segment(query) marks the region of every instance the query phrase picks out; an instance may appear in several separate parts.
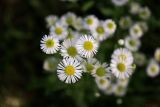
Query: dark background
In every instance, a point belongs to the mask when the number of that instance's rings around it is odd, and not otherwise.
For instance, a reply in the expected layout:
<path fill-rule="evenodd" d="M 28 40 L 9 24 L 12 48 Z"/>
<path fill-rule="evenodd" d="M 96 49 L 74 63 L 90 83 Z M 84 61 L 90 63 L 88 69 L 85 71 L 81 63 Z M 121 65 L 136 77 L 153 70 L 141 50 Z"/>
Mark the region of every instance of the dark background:
<path fill-rule="evenodd" d="M 54 14 L 60 16 L 64 14 L 69 11 L 71 11 L 82 17 L 90 14 L 94 14 L 101 19 L 112 18 L 118 22 L 118 16 L 123 16 L 127 7 L 122 8 L 124 9 L 114 7 L 109 0 L 81 0 L 77 3 L 63 2 L 56 0 L 0 0 L 0 68 L 0 107 L 19 107 L 9 103 L 8 98 L 14 101 L 15 99 L 22 103 L 22 107 L 89 107 L 104 107 L 108 106 L 137 107 L 160 107 L 160 76 L 153 79 L 148 77 L 145 72 L 146 67 L 138 67 L 135 73 L 131 79 L 128 90 L 127 95 L 121 98 L 124 102 L 120 105 L 116 104 L 117 97 L 113 96 L 109 96 L 102 94 L 97 98 L 94 94 L 98 91 L 95 87 L 94 80 L 86 75 L 80 82 L 74 85 L 66 85 L 58 80 L 55 73 L 45 73 L 42 66 L 44 59 L 50 55 L 45 55 L 40 49 L 40 41 L 43 35 L 48 33 L 48 32 L 44 18 L 50 14 Z M 147 58 L 153 57 L 154 51 L 157 47 L 160 47 L 160 0 L 139 0 L 142 6 L 148 6 L 152 13 L 150 20 L 148 20 L 149 27 L 149 31 L 143 36 L 142 41 L 142 46 L 140 51 L 146 54 Z M 108 51 L 108 56 L 104 49 L 97 57 L 103 60 L 105 56 L 107 58 L 112 53 L 113 49 Z M 106 8 L 110 8 L 114 14 L 110 13 L 107 13 Z M 110 45 L 114 44 L 113 43 L 114 39 L 109 41 Z"/>

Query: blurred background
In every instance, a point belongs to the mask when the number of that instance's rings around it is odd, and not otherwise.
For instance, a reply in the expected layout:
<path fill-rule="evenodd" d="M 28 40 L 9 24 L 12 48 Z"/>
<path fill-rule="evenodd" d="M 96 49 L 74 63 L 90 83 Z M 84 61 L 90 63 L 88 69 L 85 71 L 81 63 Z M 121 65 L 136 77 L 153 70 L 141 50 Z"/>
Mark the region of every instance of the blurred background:
<path fill-rule="evenodd" d="M 123 97 L 110 96 L 100 93 L 96 87 L 94 81 L 91 81 L 86 75 L 86 78 L 82 78 L 82 80 L 76 84 L 72 85 L 67 85 L 58 80 L 56 73 L 46 73 L 43 69 L 43 63 L 46 58 L 53 55 L 47 55 L 43 53 L 40 49 L 40 40 L 44 34 L 48 34 L 48 30 L 46 27 L 45 17 L 51 14 L 55 15 L 60 16 L 68 12 L 73 12 L 77 15 L 83 17 L 87 15 L 94 14 L 100 19 L 112 18 L 116 21 L 118 20 L 117 16 L 123 16 L 127 7 L 122 8 L 113 6 L 110 0 L 80 0 L 76 2 L 65 1 L 55 0 L 0 0 L 0 45 L 0 55 L 1 53 L 0 62 L 0 107 L 64 107 L 104 107 L 108 106 L 115 107 L 160 107 L 160 75 L 155 78 L 150 78 L 146 75 L 145 70 L 147 69 L 141 67 L 137 68 L 129 84 L 128 90 L 125 96 Z M 154 52 L 156 48 L 160 46 L 160 12 L 159 14 L 160 6 L 160 1 L 156 0 L 135 0 L 142 5 L 149 7 L 152 13 L 151 17 L 148 21 L 149 30 L 142 39 L 142 45 L 140 49 L 141 52 L 145 53 L 147 57 L 153 57 Z M 106 52 L 101 52 L 97 57 L 100 59 L 104 60 L 103 57 L 109 58 L 106 54 Z M 111 11 L 116 11 L 115 15 L 108 13 Z M 108 50 L 109 54 L 111 54 L 113 50 Z M 109 42 L 109 45 L 112 45 L 112 42 Z M 108 8 L 110 9 L 108 12 Z"/>

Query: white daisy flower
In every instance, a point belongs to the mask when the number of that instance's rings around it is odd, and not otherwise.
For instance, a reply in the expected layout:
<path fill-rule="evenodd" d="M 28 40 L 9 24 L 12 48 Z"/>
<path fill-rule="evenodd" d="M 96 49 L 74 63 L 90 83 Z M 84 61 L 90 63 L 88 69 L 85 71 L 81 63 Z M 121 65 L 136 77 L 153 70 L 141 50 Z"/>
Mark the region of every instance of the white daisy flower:
<path fill-rule="evenodd" d="M 132 65 L 133 61 L 133 57 L 131 53 L 131 52 L 124 48 L 120 48 L 120 49 L 115 50 L 112 56 L 112 58 L 110 66 L 112 68 L 110 68 L 113 74 L 118 78 L 123 79 L 127 78 L 133 73 L 133 69 Z"/>
<path fill-rule="evenodd" d="M 106 21 L 105 19 L 104 26 L 106 33 L 111 35 L 116 31 L 116 27 L 117 27 L 115 23 L 112 19 L 107 19 Z"/>
<path fill-rule="evenodd" d="M 125 38 L 125 47 L 131 51 L 137 51 L 140 47 L 141 43 L 140 40 L 129 36 Z"/>
<path fill-rule="evenodd" d="M 73 13 L 71 12 L 69 12 L 67 13 L 60 18 L 62 19 L 60 19 L 63 25 L 68 26 L 73 26 L 76 20 L 76 15 Z"/>
<path fill-rule="evenodd" d="M 148 7 L 142 7 L 144 8 L 140 8 L 139 13 L 140 18 L 145 19 L 143 20 L 149 19 L 149 18 L 151 15 L 151 13 Z"/>
<path fill-rule="evenodd" d="M 155 76 L 159 75 L 160 71 L 160 69 L 159 65 L 155 60 L 151 60 L 147 68 L 147 75 L 151 77 L 157 77 Z"/>
<path fill-rule="evenodd" d="M 73 83 L 74 83 L 80 79 L 82 75 L 82 71 L 83 73 L 81 64 L 78 60 L 71 58 L 64 58 L 58 65 L 57 71 L 58 77 L 60 80 L 65 82 L 66 83 L 70 83 L 68 84 Z"/>
<path fill-rule="evenodd" d="M 84 28 L 89 29 L 90 30 L 95 29 L 98 24 L 98 20 L 96 16 L 92 15 L 87 16 L 84 20 Z"/>
<path fill-rule="evenodd" d="M 98 25 L 98 26 L 95 27 L 95 29 L 92 29 L 91 32 L 93 34 L 94 38 L 98 40 L 98 41 L 102 41 L 106 39 L 110 36 L 110 34 L 106 32 L 106 30 L 104 26 L 104 22 L 101 21 Z"/>
<path fill-rule="evenodd" d="M 127 86 L 119 85 L 121 84 L 116 84 L 112 87 L 114 87 L 113 90 L 113 91 L 116 96 L 124 96 L 125 95 L 127 90 Z"/>
<path fill-rule="evenodd" d="M 93 58 L 89 58 L 89 59 L 86 60 L 88 61 L 84 61 L 83 64 L 84 72 L 92 73 L 95 67 L 96 62 L 97 64 L 97 59 Z"/>
<path fill-rule="evenodd" d="M 114 90 L 113 92 L 114 88 L 112 83 L 109 84 L 109 85 L 104 91 L 105 94 L 109 95 L 113 94 Z"/>
<path fill-rule="evenodd" d="M 133 14 L 138 14 L 141 7 L 139 3 L 135 2 L 132 2 L 130 5 L 130 13 Z"/>
<path fill-rule="evenodd" d="M 111 76 L 110 73 L 109 68 L 108 68 L 106 63 L 100 64 L 99 62 L 95 64 L 94 69 L 92 73 L 93 76 L 97 78 L 105 78 L 105 77 L 109 78 Z"/>
<path fill-rule="evenodd" d="M 136 65 L 143 66 L 144 65 L 146 61 L 146 57 L 143 53 L 139 53 L 139 51 L 137 54 L 137 52 L 133 54 L 135 60 L 134 60 L 136 64 Z"/>
<path fill-rule="evenodd" d="M 69 39 L 66 40 L 64 40 L 63 44 L 62 42 L 61 51 L 61 55 L 64 57 L 70 57 L 75 58 L 79 60 L 83 59 L 79 56 L 78 51 L 75 45 L 76 41 Z"/>
<path fill-rule="evenodd" d="M 154 57 L 156 61 L 160 62 L 160 48 L 157 48 L 155 51 Z"/>
<path fill-rule="evenodd" d="M 148 31 L 148 27 L 147 22 L 143 21 L 139 22 L 138 23 L 139 25 L 145 33 L 146 32 Z"/>
<path fill-rule="evenodd" d="M 125 78 L 127 79 L 117 79 L 117 84 L 124 86 L 127 86 L 129 82 L 129 78 Z"/>
<path fill-rule="evenodd" d="M 126 4 L 129 0 L 112 0 L 112 3 L 117 6 L 122 6 Z"/>
<path fill-rule="evenodd" d="M 119 23 L 120 27 L 123 29 L 127 29 L 132 25 L 132 21 L 131 17 L 127 16 L 123 17 L 121 17 Z"/>
<path fill-rule="evenodd" d="M 108 88 L 110 84 L 110 81 L 106 78 L 95 78 L 96 83 L 98 87 L 100 90 L 104 90 Z"/>
<path fill-rule="evenodd" d="M 53 25 L 50 29 L 50 34 L 54 36 L 56 38 L 60 40 L 62 40 L 66 38 L 68 31 L 67 33 L 67 28 L 64 26 L 59 22 L 57 22 L 54 27 Z"/>
<path fill-rule="evenodd" d="M 46 20 L 47 26 L 48 27 L 50 27 L 54 25 L 58 19 L 58 17 L 54 15 L 50 15 L 48 16 L 47 16 L 45 20 Z"/>
<path fill-rule="evenodd" d="M 77 45 L 78 52 L 82 57 L 89 58 L 93 57 L 95 53 L 96 55 L 98 47 L 98 42 L 94 40 L 95 39 L 91 36 L 83 35 L 85 36 L 80 37 L 80 38 L 77 42 L 76 47 Z"/>
<path fill-rule="evenodd" d="M 113 52 L 112 57 L 112 59 L 121 60 L 125 61 L 126 63 L 131 64 L 133 63 L 133 58 L 132 54 L 128 49 L 124 48 L 121 48 L 117 49 Z"/>
<path fill-rule="evenodd" d="M 60 46 L 59 43 L 58 39 L 57 39 L 52 36 L 50 36 L 44 35 L 41 41 L 40 48 L 41 46 L 42 51 L 46 53 L 47 54 L 52 54 L 56 53 L 59 49 Z"/>
<path fill-rule="evenodd" d="M 75 29 L 79 31 L 80 30 L 83 28 L 83 19 L 80 17 L 78 17 L 74 23 L 73 25 Z"/>
<path fill-rule="evenodd" d="M 143 33 L 143 31 L 140 25 L 136 23 L 137 24 L 135 24 L 130 28 L 129 32 L 131 36 L 135 38 L 139 38 L 142 37 Z"/>
<path fill-rule="evenodd" d="M 79 33 L 81 32 L 78 32 L 70 30 L 67 35 L 66 39 L 70 39 L 76 41 L 80 38 L 80 35 L 83 35 Z"/>

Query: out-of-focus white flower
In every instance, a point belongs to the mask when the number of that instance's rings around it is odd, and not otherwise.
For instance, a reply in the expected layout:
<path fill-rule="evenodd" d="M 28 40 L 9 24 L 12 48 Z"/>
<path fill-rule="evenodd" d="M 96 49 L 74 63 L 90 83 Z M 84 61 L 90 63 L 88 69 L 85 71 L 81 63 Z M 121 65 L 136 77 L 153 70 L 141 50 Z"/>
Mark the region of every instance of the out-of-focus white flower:
<path fill-rule="evenodd" d="M 80 30 L 83 28 L 83 19 L 81 17 L 77 17 L 77 18 L 73 25 L 75 29 L 79 31 Z"/>
<path fill-rule="evenodd" d="M 96 83 L 98 87 L 100 90 L 104 90 L 109 87 L 110 83 L 110 81 L 106 78 L 95 78 Z"/>
<path fill-rule="evenodd" d="M 92 73 L 95 67 L 96 62 L 97 64 L 97 59 L 93 58 L 89 58 L 89 59 L 86 60 L 88 61 L 84 61 L 83 64 L 84 72 Z"/>
<path fill-rule="evenodd" d="M 61 40 L 65 39 L 67 36 L 67 34 L 68 32 L 66 27 L 61 24 L 63 23 L 57 22 L 54 27 L 53 25 L 50 29 L 50 35 L 54 36 L 53 37 L 58 39 Z"/>
<path fill-rule="evenodd" d="M 126 29 L 130 28 L 130 27 L 132 24 L 132 19 L 128 16 L 124 16 L 126 17 L 121 17 L 119 23 L 119 24 L 122 29 Z"/>
<path fill-rule="evenodd" d="M 58 19 L 58 17 L 54 15 L 50 15 L 48 16 L 47 16 L 45 20 L 46 20 L 47 26 L 48 27 L 50 27 L 54 25 Z"/>
<path fill-rule="evenodd" d="M 130 13 L 134 14 L 138 14 L 141 7 L 139 3 L 135 2 L 132 2 L 130 5 Z"/>
<path fill-rule="evenodd" d="M 119 39 L 118 42 L 119 45 L 123 46 L 124 44 L 124 40 L 123 39 Z"/>
<path fill-rule="evenodd" d="M 140 8 L 139 13 L 140 18 L 144 19 L 145 20 L 150 18 L 151 14 L 151 12 L 148 7 L 142 7 L 144 8 Z"/>
<path fill-rule="evenodd" d="M 68 84 L 73 83 L 74 83 L 78 81 L 81 77 L 82 75 L 82 71 L 83 73 L 81 64 L 78 60 L 71 58 L 64 58 L 58 65 L 57 71 L 58 77 L 60 80 L 65 82 L 66 83 L 70 83 Z"/>
<path fill-rule="evenodd" d="M 148 26 L 146 22 L 145 21 L 141 21 L 141 22 L 136 23 L 139 24 L 139 25 L 142 29 L 145 33 L 146 32 L 148 31 Z"/>
<path fill-rule="evenodd" d="M 140 40 L 129 36 L 125 38 L 125 47 L 131 51 L 137 51 L 139 48 L 141 44 Z"/>
<path fill-rule="evenodd" d="M 96 16 L 92 15 L 87 16 L 84 20 L 84 28 L 87 29 L 92 30 L 96 28 L 99 22 Z"/>
<path fill-rule="evenodd" d="M 157 48 L 155 51 L 154 57 L 156 61 L 160 62 L 160 48 Z"/>
<path fill-rule="evenodd" d="M 93 57 L 95 53 L 96 55 L 98 47 L 98 42 L 95 40 L 94 39 L 92 36 L 89 36 L 85 35 L 81 37 L 80 38 L 77 42 L 76 47 L 77 45 L 78 52 L 82 57 L 89 58 Z"/>
<path fill-rule="evenodd" d="M 137 53 L 137 52 L 133 54 L 135 63 L 140 66 L 143 66 L 145 64 L 146 60 L 146 58 L 144 54 L 142 53 Z"/>
<path fill-rule="evenodd" d="M 122 6 L 126 4 L 129 0 L 112 0 L 112 3 L 117 6 Z"/>
<path fill-rule="evenodd" d="M 160 73 L 160 69 L 159 65 L 156 61 L 152 59 L 149 64 L 147 68 L 147 75 L 151 77 L 155 77 Z"/>
<path fill-rule="evenodd" d="M 135 38 L 139 38 L 143 36 L 143 31 L 140 25 L 136 23 L 137 24 L 135 24 L 130 28 L 129 32 L 131 36 Z"/>
<path fill-rule="evenodd" d="M 106 33 L 111 35 L 116 31 L 116 27 L 117 27 L 115 23 L 112 19 L 108 19 L 104 21 L 104 26 Z"/>
<path fill-rule="evenodd" d="M 50 36 L 44 35 L 41 41 L 40 48 L 41 46 L 42 51 L 46 53 L 47 54 L 52 54 L 56 53 L 59 49 L 60 47 L 59 42 L 60 41 L 52 36 Z"/>

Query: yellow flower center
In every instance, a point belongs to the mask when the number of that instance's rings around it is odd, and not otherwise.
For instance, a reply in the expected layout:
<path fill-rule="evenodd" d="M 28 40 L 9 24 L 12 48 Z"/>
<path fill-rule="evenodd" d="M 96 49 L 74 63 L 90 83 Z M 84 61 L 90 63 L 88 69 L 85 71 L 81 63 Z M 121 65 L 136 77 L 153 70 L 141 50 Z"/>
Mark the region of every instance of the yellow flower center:
<path fill-rule="evenodd" d="M 89 72 L 93 72 L 91 71 L 95 68 L 94 67 L 92 64 L 88 63 L 85 64 L 86 70 Z"/>
<path fill-rule="evenodd" d="M 124 72 L 126 69 L 126 65 L 123 63 L 119 63 L 117 66 L 117 67 L 120 72 Z"/>
<path fill-rule="evenodd" d="M 135 46 L 136 45 L 136 41 L 132 40 L 130 40 L 129 43 L 131 46 Z"/>
<path fill-rule="evenodd" d="M 103 34 L 105 31 L 103 27 L 102 26 L 98 26 L 96 29 L 96 30 L 99 34 Z"/>
<path fill-rule="evenodd" d="M 109 29 L 113 29 L 113 23 L 108 23 L 107 25 Z"/>
<path fill-rule="evenodd" d="M 157 71 L 157 67 L 156 66 L 152 66 L 151 68 L 151 72 L 153 72 L 153 73 Z"/>
<path fill-rule="evenodd" d="M 135 33 L 138 33 L 139 31 L 138 27 L 137 29 L 136 27 L 134 30 Z"/>
<path fill-rule="evenodd" d="M 103 85 L 103 83 L 104 85 L 106 81 L 104 79 L 100 79 L 99 82 L 99 83 Z"/>
<path fill-rule="evenodd" d="M 63 30 L 62 28 L 58 27 L 56 28 L 55 29 L 55 33 L 58 35 L 62 34 Z"/>
<path fill-rule="evenodd" d="M 67 52 L 70 56 L 75 57 L 77 54 L 77 49 L 74 47 L 72 46 L 68 48 L 67 51 Z"/>
<path fill-rule="evenodd" d="M 92 23 L 93 25 L 93 19 L 89 18 L 87 20 L 87 24 L 91 25 Z"/>
<path fill-rule="evenodd" d="M 90 41 L 85 41 L 83 46 L 85 50 L 90 51 L 93 49 L 93 43 Z"/>
<path fill-rule="evenodd" d="M 104 67 L 100 67 L 96 70 L 96 74 L 100 77 L 105 76 L 106 72 L 105 68 Z"/>
<path fill-rule="evenodd" d="M 71 65 L 69 65 L 65 68 L 65 72 L 67 75 L 71 75 L 70 76 L 75 74 L 75 67 Z"/>
<path fill-rule="evenodd" d="M 46 47 L 49 48 L 53 47 L 55 43 L 53 40 L 49 39 L 48 39 L 45 44 L 46 44 Z"/>
<path fill-rule="evenodd" d="M 73 21 L 72 18 L 67 18 L 66 20 L 67 24 L 72 25 Z"/>

